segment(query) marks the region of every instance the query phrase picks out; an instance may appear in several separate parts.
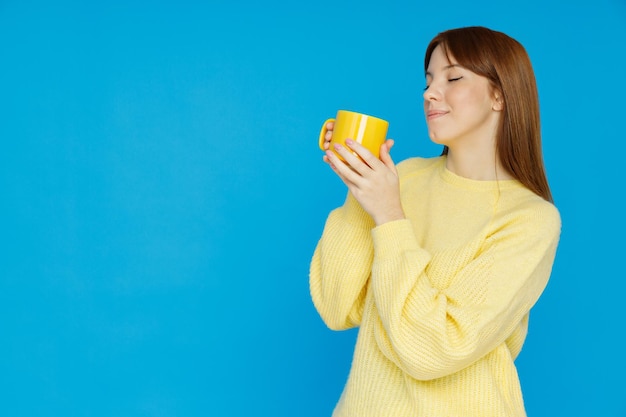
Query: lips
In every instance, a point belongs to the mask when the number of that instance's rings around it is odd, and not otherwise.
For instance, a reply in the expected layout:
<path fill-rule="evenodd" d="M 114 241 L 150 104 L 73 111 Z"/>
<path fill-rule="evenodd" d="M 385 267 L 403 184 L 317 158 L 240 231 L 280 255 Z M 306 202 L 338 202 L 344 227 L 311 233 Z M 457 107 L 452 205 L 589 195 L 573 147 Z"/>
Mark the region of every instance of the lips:
<path fill-rule="evenodd" d="M 432 120 L 443 116 L 447 114 L 449 112 L 442 110 L 429 110 L 428 112 L 427 110 L 426 116 L 428 120 Z"/>

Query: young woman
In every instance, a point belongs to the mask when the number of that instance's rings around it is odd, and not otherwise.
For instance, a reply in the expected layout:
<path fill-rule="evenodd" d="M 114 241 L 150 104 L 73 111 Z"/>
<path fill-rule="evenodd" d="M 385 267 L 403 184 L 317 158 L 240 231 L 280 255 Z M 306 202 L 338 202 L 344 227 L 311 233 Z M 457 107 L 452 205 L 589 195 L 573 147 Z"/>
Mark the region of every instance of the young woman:
<path fill-rule="evenodd" d="M 336 150 L 348 162 L 344 163 L 329 149 L 323 158 L 350 190 L 343 206 L 330 212 L 310 265 L 310 287 L 313 303 L 327 326 L 336 330 L 360 327 L 349 377 L 333 416 L 373 416 L 480 417 L 526 416 L 515 361 L 526 337 L 530 308 L 537 302 L 549 279 L 560 234 L 560 216 L 552 201 L 542 162 L 537 88 L 531 64 L 523 45 L 503 33 L 480 27 L 467 27 L 442 32 L 426 47 L 424 107 L 430 139 L 444 146 L 442 156 L 431 158 L 411 158 L 395 165 L 390 155 L 391 139 L 382 145 L 379 160 L 357 143 L 347 143 L 363 160 L 340 146 Z M 332 138 L 332 123 L 326 139 Z"/>

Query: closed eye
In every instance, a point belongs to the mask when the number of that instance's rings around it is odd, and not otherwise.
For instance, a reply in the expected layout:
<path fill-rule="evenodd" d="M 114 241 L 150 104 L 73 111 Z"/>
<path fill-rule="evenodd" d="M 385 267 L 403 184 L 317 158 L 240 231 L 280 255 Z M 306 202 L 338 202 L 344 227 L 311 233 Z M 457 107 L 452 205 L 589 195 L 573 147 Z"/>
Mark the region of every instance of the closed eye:
<path fill-rule="evenodd" d="M 448 79 L 449 82 L 452 82 L 457 81 L 463 78 L 461 75 L 460 77 L 459 77 Z M 426 87 L 424 89 L 425 92 L 429 87 L 429 85 L 426 85 Z"/>

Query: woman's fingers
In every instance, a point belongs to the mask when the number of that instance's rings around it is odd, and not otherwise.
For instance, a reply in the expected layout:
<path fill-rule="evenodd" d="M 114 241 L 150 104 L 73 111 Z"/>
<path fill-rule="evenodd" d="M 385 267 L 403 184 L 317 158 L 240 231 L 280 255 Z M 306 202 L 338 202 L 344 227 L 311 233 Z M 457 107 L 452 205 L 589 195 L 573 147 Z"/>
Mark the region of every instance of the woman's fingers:
<path fill-rule="evenodd" d="M 382 146 L 381 144 L 380 155 L 380 159 L 387 167 L 391 169 L 395 172 L 395 164 L 392 159 L 390 155 L 390 151 L 394 144 L 394 142 L 392 139 L 388 139 Z"/>
<path fill-rule="evenodd" d="M 335 172 L 339 174 L 343 181 L 349 186 L 358 182 L 362 175 L 359 170 L 362 170 L 365 165 L 362 161 L 346 148 L 340 145 L 336 145 L 334 148 L 337 154 L 331 150 L 326 151 L 327 158 L 335 171 Z M 338 156 L 339 154 L 343 160 Z"/>
<path fill-rule="evenodd" d="M 381 160 L 377 157 L 368 149 L 359 143 L 355 141 L 349 139 L 345 142 L 350 149 L 347 152 L 353 156 L 356 165 L 353 165 L 363 176 L 367 171 L 363 169 L 366 165 L 368 169 L 374 169 L 381 164 Z M 355 152 L 358 156 L 354 156 Z M 349 159 L 350 164 L 352 165 L 352 163 Z"/>
<path fill-rule="evenodd" d="M 335 146 L 337 153 L 339 153 L 350 167 L 361 175 L 366 174 L 367 170 L 370 169 L 371 165 L 377 158 L 372 155 L 371 152 L 361 145 L 350 139 L 346 139 L 346 146 Z"/>
<path fill-rule="evenodd" d="M 332 139 L 333 132 L 334 126 L 334 122 L 327 122 L 325 126 L 326 130 L 327 130 L 324 136 L 324 141 L 323 146 L 325 150 L 329 149 L 331 139 Z"/>
<path fill-rule="evenodd" d="M 333 169 L 340 175 L 345 182 L 357 183 L 361 177 L 368 176 L 376 170 L 385 166 L 390 169 L 395 173 L 395 165 L 389 153 L 394 144 L 393 140 L 388 140 L 380 147 L 380 159 L 373 155 L 369 150 L 359 143 L 353 140 L 348 139 L 345 146 L 337 144 L 333 146 L 333 150 L 327 149 L 326 153 L 323 158 L 326 163 L 330 164 Z"/>
<path fill-rule="evenodd" d="M 325 160 L 329 165 L 333 171 L 350 190 L 354 185 L 352 181 L 346 177 L 346 174 L 350 175 L 354 173 L 350 167 L 335 155 L 333 151 L 328 151 L 328 156 L 324 156 Z"/>

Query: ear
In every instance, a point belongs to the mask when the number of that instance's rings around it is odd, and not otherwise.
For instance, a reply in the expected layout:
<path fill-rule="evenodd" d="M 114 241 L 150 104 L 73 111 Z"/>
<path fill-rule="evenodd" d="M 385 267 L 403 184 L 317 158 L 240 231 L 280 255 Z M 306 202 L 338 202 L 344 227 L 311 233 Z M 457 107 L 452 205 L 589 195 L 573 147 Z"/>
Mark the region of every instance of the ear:
<path fill-rule="evenodd" d="M 494 91 L 492 109 L 495 111 L 502 111 L 504 108 L 504 103 L 503 96 L 501 92 L 497 90 Z"/>

